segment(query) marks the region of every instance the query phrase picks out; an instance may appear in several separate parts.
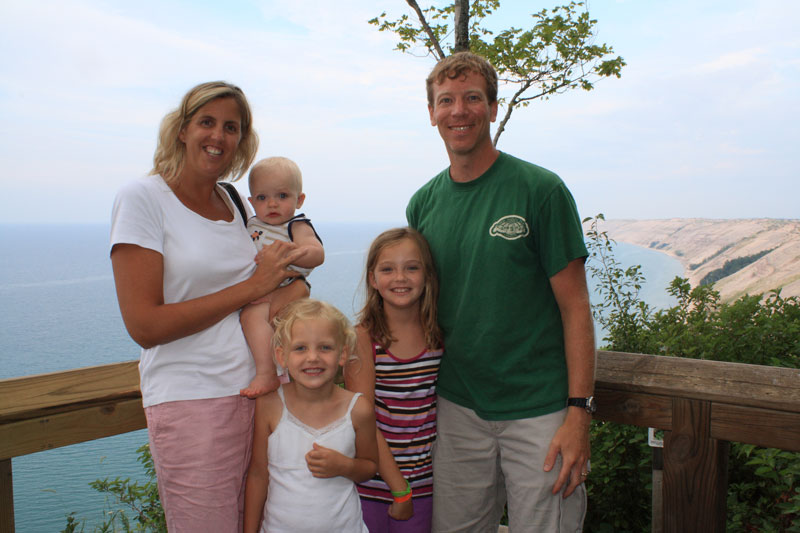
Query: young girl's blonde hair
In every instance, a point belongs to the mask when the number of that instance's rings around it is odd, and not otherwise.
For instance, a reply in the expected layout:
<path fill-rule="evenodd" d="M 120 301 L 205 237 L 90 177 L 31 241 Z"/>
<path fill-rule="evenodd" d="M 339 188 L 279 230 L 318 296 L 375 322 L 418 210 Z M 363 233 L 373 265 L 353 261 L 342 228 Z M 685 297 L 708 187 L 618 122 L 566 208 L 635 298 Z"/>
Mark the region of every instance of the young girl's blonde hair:
<path fill-rule="evenodd" d="M 356 334 L 348 319 L 335 307 L 323 301 L 307 298 L 303 298 L 292 302 L 283 308 L 275 319 L 275 330 L 273 338 L 273 348 L 281 347 L 286 350 L 290 346 L 293 325 L 299 320 L 305 320 L 322 319 L 327 321 L 333 326 L 335 339 L 338 348 L 344 348 L 347 352 L 349 358 L 355 358 Z"/>
<path fill-rule="evenodd" d="M 383 299 L 378 291 L 369 283 L 369 274 L 375 270 L 379 256 L 383 250 L 406 239 L 411 240 L 418 248 L 423 265 L 424 286 L 420 298 L 420 318 L 427 348 L 439 348 L 442 343 L 442 334 L 437 321 L 438 280 L 433 259 L 428 243 L 418 231 L 408 227 L 389 229 L 382 233 L 373 241 L 367 256 L 365 275 L 366 298 L 364 307 L 359 314 L 359 323 L 369 333 L 370 337 L 387 350 L 396 339 L 392 338 L 383 309 Z"/>

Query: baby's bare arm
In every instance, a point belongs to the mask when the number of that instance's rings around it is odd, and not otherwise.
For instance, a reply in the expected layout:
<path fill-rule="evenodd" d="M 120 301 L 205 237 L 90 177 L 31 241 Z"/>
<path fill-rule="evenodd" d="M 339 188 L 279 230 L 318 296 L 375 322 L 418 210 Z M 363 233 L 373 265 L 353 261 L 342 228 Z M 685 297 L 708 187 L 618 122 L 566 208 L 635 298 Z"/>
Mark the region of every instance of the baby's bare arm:
<path fill-rule="evenodd" d="M 324 260 L 324 252 L 323 245 L 316 236 L 312 227 L 308 224 L 304 222 L 297 222 L 292 224 L 292 241 L 298 248 L 305 251 L 305 255 L 294 263 L 298 266 L 304 268 L 314 268 L 322 264 Z"/>

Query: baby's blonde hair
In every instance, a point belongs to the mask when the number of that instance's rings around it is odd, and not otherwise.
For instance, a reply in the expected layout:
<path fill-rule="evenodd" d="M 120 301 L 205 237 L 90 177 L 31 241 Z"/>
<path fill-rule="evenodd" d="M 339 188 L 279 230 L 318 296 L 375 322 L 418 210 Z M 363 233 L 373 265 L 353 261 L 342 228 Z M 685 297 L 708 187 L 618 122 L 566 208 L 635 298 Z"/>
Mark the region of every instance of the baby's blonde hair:
<path fill-rule="evenodd" d="M 305 320 L 322 319 L 327 321 L 333 326 L 335 339 L 338 347 L 346 350 L 349 359 L 358 359 L 355 353 L 356 341 L 356 334 L 348 319 L 337 308 L 323 301 L 307 298 L 303 298 L 292 302 L 282 309 L 275 320 L 275 330 L 273 338 L 273 347 L 287 349 L 291 342 L 291 333 L 295 322 Z"/>
<path fill-rule="evenodd" d="M 253 190 L 253 182 L 255 178 L 254 173 L 257 171 L 271 172 L 278 171 L 286 173 L 292 180 L 295 190 L 298 195 L 303 192 L 302 175 L 300 168 L 294 161 L 285 157 L 275 156 L 259 160 L 251 169 L 248 178 L 248 184 L 251 191 Z"/>

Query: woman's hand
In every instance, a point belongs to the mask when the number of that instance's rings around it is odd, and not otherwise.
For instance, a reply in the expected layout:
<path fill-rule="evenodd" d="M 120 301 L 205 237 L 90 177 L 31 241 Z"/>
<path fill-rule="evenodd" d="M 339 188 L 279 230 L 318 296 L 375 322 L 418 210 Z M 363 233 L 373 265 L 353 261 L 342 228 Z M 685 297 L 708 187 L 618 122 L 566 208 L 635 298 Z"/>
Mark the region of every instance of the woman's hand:
<path fill-rule="evenodd" d="M 270 245 L 262 248 L 255 257 L 256 269 L 251 278 L 252 282 L 256 283 L 261 296 L 265 295 L 276 289 L 283 280 L 290 277 L 298 277 L 300 273 L 286 268 L 305 255 L 308 251 L 296 248 L 295 243 L 276 241 Z"/>

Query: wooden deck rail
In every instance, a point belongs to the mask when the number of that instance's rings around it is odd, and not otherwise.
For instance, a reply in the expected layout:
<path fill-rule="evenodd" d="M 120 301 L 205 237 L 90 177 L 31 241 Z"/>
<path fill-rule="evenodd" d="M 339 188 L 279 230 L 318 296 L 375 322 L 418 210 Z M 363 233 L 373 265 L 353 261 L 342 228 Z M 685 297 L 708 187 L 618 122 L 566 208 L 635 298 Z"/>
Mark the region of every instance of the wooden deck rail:
<path fill-rule="evenodd" d="M 637 354 L 600 351 L 598 355 L 596 394 L 599 405 L 596 419 L 665 430 L 663 485 L 663 527 L 666 532 L 723 532 L 725 528 L 728 443 L 734 441 L 800 452 L 800 370 Z M 136 361 L 43 375 L 0 380 L 0 533 L 12 533 L 14 529 L 11 458 L 32 453 L 145 428 Z"/>

